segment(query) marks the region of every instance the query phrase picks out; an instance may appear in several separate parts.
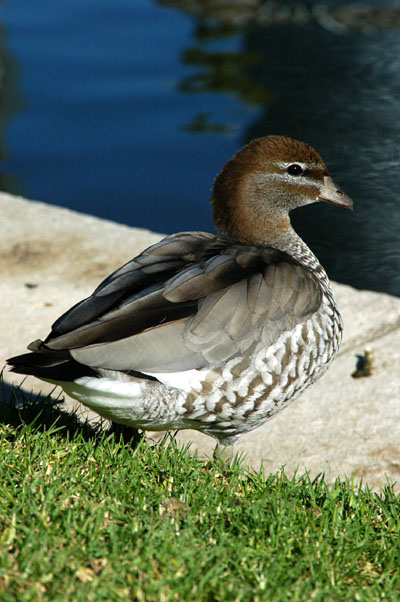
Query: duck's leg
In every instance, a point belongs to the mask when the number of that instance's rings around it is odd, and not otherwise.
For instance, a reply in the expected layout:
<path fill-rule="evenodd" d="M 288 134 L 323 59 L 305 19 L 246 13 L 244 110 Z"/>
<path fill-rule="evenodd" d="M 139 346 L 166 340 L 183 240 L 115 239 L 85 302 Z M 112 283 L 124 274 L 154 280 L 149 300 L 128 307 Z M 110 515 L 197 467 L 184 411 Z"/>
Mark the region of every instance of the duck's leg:
<path fill-rule="evenodd" d="M 227 464 L 231 464 L 234 458 L 235 454 L 234 444 L 229 444 L 218 441 L 214 449 L 213 455 L 214 459 L 219 459 Z"/>

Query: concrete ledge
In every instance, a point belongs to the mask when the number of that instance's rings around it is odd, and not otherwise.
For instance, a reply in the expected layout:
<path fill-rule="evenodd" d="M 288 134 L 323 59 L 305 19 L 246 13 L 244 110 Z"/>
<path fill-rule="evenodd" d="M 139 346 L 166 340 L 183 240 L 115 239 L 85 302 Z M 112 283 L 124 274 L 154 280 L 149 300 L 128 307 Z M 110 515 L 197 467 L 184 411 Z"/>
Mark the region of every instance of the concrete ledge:
<path fill-rule="evenodd" d="M 340 354 L 326 375 L 301 397 L 298 402 L 275 418 L 241 440 L 237 448 L 246 454 L 248 462 L 256 467 L 261 461 L 268 472 L 285 465 L 289 473 L 297 467 L 310 469 L 312 475 L 324 472 L 331 478 L 351 473 L 375 487 L 386 482 L 386 475 L 395 480 L 400 480 L 400 299 L 383 294 L 357 290 L 334 283 L 335 294 L 345 323 L 345 334 Z M 0 218 L 1 222 L 0 257 L 1 288 L 0 305 L 2 324 L 0 335 L 0 365 L 9 356 L 23 352 L 30 341 L 46 336 L 53 321 L 74 303 L 91 293 L 101 279 L 149 245 L 160 239 L 162 235 L 140 229 L 135 229 L 71 211 L 0 193 Z M 356 355 L 362 353 L 367 344 L 373 348 L 375 357 L 373 373 L 369 377 L 356 379 L 350 377 L 356 366 Z M 186 442 L 191 441 L 200 454 L 210 454 L 215 442 L 193 431 L 179 433 L 179 439 Z M 46 384 L 29 377 L 24 385 L 26 389 L 48 391 Z M 21 377 L 5 372 L 6 382 L 21 383 Z"/>

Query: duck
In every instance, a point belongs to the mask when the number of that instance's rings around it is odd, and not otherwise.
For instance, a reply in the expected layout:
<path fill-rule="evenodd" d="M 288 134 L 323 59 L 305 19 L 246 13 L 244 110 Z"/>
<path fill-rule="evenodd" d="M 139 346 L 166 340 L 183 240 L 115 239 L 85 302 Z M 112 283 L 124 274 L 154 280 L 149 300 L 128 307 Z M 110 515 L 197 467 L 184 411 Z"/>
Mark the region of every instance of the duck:
<path fill-rule="evenodd" d="M 218 234 L 199 231 L 182 232 L 166 236 L 105 278 L 89 297 L 77 303 L 56 320 L 45 340 L 34 340 L 28 347 L 29 352 L 10 358 L 8 362 L 12 372 L 36 377 L 62 387 L 65 393 L 113 423 L 147 431 L 195 429 L 216 439 L 216 454 L 231 449 L 242 436 L 265 423 L 289 405 L 325 373 L 337 353 L 342 335 L 343 325 L 326 272 L 310 249 L 292 227 L 288 213 L 295 209 L 315 202 L 326 202 L 353 210 L 353 202 L 333 181 L 321 156 L 309 144 L 284 136 L 270 135 L 252 140 L 228 160 L 213 182 L 210 199 L 212 215 Z"/>

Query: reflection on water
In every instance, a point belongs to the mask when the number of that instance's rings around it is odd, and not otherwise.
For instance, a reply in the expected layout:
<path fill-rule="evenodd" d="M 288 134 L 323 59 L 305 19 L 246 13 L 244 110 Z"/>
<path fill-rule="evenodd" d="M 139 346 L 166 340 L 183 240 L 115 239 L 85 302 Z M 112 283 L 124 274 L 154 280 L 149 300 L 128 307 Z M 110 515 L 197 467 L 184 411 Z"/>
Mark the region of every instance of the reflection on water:
<path fill-rule="evenodd" d="M 238 28 L 231 25 L 225 25 L 218 23 L 199 22 L 195 27 L 193 33 L 193 40 L 196 44 L 189 48 L 185 48 L 181 55 L 184 63 L 194 68 L 191 74 L 180 80 L 179 89 L 183 92 L 201 93 L 210 92 L 235 95 L 238 100 L 248 105 L 261 106 L 269 102 L 272 95 L 266 87 L 252 78 L 250 72 L 251 67 L 262 61 L 262 55 L 248 51 L 244 52 L 242 48 L 235 50 L 227 50 L 223 47 L 218 48 L 218 44 L 234 36 L 238 37 Z M 207 112 L 201 112 L 193 116 L 191 123 L 184 126 L 185 131 L 198 132 L 227 132 L 233 129 L 233 126 L 225 122 L 210 122 L 211 114 Z"/>
<path fill-rule="evenodd" d="M 323 2 L 303 2 L 296 0 L 234 0 L 230 2 L 223 0 L 157 0 L 161 5 L 172 6 L 188 12 L 203 20 L 212 21 L 223 27 L 241 29 L 251 26 L 268 26 L 278 24 L 302 25 L 312 23 L 331 31 L 340 32 L 351 29 L 358 30 L 387 30 L 393 28 L 400 28 L 400 9 L 396 2 L 384 2 L 377 0 L 370 2 L 357 1 L 353 2 L 330 0 Z"/>
<path fill-rule="evenodd" d="M 8 122 L 16 112 L 22 110 L 23 106 L 22 99 L 17 86 L 18 75 L 18 71 L 16 63 L 12 55 L 7 48 L 4 39 L 4 32 L 0 28 L 0 55 L 1 59 L 0 66 L 0 88 L 1 92 L 0 101 L 0 133 Z M 12 184 L 12 177 L 0 172 L 0 190 L 7 190 Z M 7 151 L 5 141 L 0 135 L 0 159 L 4 159 L 7 155 Z"/>
<path fill-rule="evenodd" d="M 332 278 L 355 286 L 400 294 L 400 144 L 400 7 L 376 2 L 296 2 L 249 0 L 239 2 L 187 0 L 159 0 L 157 4 L 116 2 L 105 16 L 101 2 L 95 11 L 90 0 L 71 0 L 64 17 L 49 3 L 39 0 L 34 19 L 25 13 L 23 0 L 8 0 L 7 29 L 12 51 L 3 49 L 1 62 L 9 85 L 1 90 L 8 109 L 1 108 L 0 119 L 7 141 L 5 168 L 16 173 L 20 181 L 2 181 L 3 188 L 120 221 L 161 231 L 211 227 L 205 200 L 213 176 L 236 149 L 254 137 L 278 132 L 308 141 L 321 152 L 337 182 L 355 199 L 356 211 L 352 215 L 330 206 L 307 207 L 293 214 L 294 225 L 318 255 Z M 18 87 L 11 55 L 21 66 Z M 24 88 L 26 109 L 16 98 Z"/>

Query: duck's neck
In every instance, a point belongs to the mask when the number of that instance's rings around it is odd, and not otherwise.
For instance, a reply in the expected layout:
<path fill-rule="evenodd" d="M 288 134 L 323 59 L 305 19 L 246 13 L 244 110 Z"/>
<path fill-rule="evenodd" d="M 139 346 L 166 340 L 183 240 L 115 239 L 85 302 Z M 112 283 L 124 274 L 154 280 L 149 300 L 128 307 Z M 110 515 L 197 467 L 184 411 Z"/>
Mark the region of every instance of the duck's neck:
<path fill-rule="evenodd" d="M 321 284 L 327 298 L 333 305 L 335 303 L 329 279 L 324 269 L 316 257 L 307 245 L 295 231 L 291 226 L 286 230 L 274 238 L 268 240 L 267 244 L 290 255 L 302 265 L 315 274 Z"/>
<path fill-rule="evenodd" d="M 291 226 L 290 227 L 281 232 L 277 236 L 268 239 L 267 244 L 288 254 L 310 270 L 317 273 L 317 275 L 328 283 L 329 282 L 325 271 L 312 251 Z"/>

